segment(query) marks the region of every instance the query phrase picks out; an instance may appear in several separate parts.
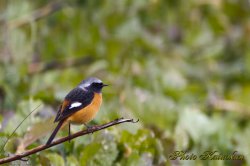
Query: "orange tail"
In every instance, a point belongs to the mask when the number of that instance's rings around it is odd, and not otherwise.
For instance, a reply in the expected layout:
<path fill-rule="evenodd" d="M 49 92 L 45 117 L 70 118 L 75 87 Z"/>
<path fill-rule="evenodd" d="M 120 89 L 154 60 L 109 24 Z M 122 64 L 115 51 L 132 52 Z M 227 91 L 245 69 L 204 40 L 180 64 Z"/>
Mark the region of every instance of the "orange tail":
<path fill-rule="evenodd" d="M 62 126 L 65 120 L 61 120 L 61 122 L 60 120 L 58 124 L 49 138 L 46 144 L 47 145 L 51 144 L 51 143 L 59 130 Z"/>

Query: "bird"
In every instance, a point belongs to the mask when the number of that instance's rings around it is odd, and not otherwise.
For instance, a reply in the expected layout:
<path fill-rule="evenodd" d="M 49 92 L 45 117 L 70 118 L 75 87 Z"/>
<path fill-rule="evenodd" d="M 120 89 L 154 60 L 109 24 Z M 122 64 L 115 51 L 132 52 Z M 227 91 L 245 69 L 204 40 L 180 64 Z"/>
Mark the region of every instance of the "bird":
<path fill-rule="evenodd" d="M 86 124 L 89 122 L 94 118 L 99 110 L 102 103 L 102 88 L 109 85 L 105 84 L 99 79 L 95 77 L 91 77 L 82 81 L 73 89 L 66 95 L 62 103 L 59 108 L 56 116 L 53 123 L 58 122 L 57 126 L 56 126 L 48 140 L 47 139 L 46 145 L 52 144 L 51 143 L 59 130 L 61 128 L 68 124 L 69 126 L 69 136 L 70 134 L 70 124 L 84 124 L 87 128 L 87 130 L 89 126 Z"/>

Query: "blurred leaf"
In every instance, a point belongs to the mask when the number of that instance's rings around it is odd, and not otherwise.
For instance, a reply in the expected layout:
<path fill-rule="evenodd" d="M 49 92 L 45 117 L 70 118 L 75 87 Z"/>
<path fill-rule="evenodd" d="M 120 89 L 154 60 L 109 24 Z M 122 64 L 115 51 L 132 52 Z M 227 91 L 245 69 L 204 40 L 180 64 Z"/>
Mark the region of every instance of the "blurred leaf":
<path fill-rule="evenodd" d="M 90 144 L 85 147 L 84 146 L 84 151 L 82 153 L 80 159 L 80 163 L 81 161 L 82 165 L 86 165 L 91 164 L 87 162 L 93 160 L 93 155 L 94 157 L 97 152 L 98 154 L 98 152 L 101 148 L 101 144 L 99 143 L 92 143 Z"/>
<path fill-rule="evenodd" d="M 64 166 L 65 164 L 63 159 L 62 156 L 59 155 L 55 153 L 48 153 L 45 155 L 49 160 L 51 165 L 58 166 Z"/>
<path fill-rule="evenodd" d="M 121 145 L 122 149 L 122 158 L 121 163 L 125 165 L 141 164 L 152 165 L 149 163 L 157 162 L 153 164 L 159 164 L 159 161 L 163 160 L 162 159 L 162 150 L 158 144 L 157 140 L 154 136 L 154 135 L 151 131 L 144 129 L 140 129 L 142 130 L 138 130 L 136 134 L 132 134 L 128 132 L 124 131 L 121 136 L 119 141 Z"/>
<path fill-rule="evenodd" d="M 25 135 L 23 139 L 21 139 L 20 143 L 17 150 L 17 153 L 22 153 L 26 148 L 28 146 L 37 140 L 37 139 L 42 138 L 48 134 L 56 125 L 53 121 L 54 121 L 54 118 L 52 118 L 45 120 L 45 121 L 34 124 L 31 128 L 28 129 L 26 134 Z M 45 124 L 47 125 L 44 125 Z"/>
<path fill-rule="evenodd" d="M 71 155 L 66 158 L 67 164 L 65 165 L 72 166 L 76 166 L 80 165 L 79 162 L 75 156 Z"/>
<path fill-rule="evenodd" d="M 248 139 L 250 135 L 250 133 L 248 129 L 249 129 L 249 125 L 243 130 L 244 131 L 240 134 L 235 135 L 235 137 L 237 141 L 237 149 L 234 150 L 237 150 L 239 154 L 244 155 L 244 157 L 247 163 L 250 163 L 250 158 L 248 156 L 250 152 L 250 144 L 248 140 Z"/>
<path fill-rule="evenodd" d="M 180 112 L 181 113 L 179 121 L 176 127 L 177 132 L 187 132 L 187 133 L 193 140 L 196 143 L 200 141 L 205 138 L 209 137 L 209 136 L 217 131 L 216 127 L 216 123 L 215 123 L 207 117 L 200 112 L 197 108 L 187 108 Z"/>
<path fill-rule="evenodd" d="M 39 162 L 40 162 L 42 166 L 50 166 L 50 160 L 46 157 L 43 155 L 38 155 L 39 157 Z"/>
<path fill-rule="evenodd" d="M 15 153 L 20 142 L 21 141 L 17 138 L 10 138 L 6 144 L 4 148 L 4 152 L 9 152 L 13 154 Z"/>
<path fill-rule="evenodd" d="M 85 146 L 80 156 L 80 163 L 83 165 L 96 165 L 111 166 L 115 160 L 118 154 L 117 147 L 114 141 L 106 142 L 101 141 L 103 142 L 99 143 L 94 142 L 89 144 L 90 145 Z"/>

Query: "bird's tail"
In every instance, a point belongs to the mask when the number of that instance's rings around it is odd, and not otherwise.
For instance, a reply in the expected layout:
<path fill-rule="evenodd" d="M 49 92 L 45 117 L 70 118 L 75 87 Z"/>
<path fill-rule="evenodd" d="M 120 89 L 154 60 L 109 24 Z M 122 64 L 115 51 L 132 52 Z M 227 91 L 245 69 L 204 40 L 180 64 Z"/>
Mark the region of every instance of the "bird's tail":
<path fill-rule="evenodd" d="M 51 144 L 51 143 L 59 130 L 62 126 L 63 125 L 65 120 L 63 120 L 59 121 L 59 122 L 54 130 L 48 140 L 46 144 L 47 145 Z"/>

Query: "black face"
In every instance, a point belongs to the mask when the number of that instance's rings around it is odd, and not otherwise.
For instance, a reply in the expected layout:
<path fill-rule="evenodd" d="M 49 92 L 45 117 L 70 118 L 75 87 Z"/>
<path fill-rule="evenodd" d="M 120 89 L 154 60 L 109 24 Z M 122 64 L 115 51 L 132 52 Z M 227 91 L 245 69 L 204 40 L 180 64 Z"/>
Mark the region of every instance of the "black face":
<path fill-rule="evenodd" d="M 89 86 L 89 89 L 97 93 L 101 93 L 102 88 L 105 86 L 108 86 L 102 83 L 99 83 L 95 82 L 93 83 Z"/>

